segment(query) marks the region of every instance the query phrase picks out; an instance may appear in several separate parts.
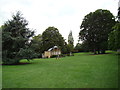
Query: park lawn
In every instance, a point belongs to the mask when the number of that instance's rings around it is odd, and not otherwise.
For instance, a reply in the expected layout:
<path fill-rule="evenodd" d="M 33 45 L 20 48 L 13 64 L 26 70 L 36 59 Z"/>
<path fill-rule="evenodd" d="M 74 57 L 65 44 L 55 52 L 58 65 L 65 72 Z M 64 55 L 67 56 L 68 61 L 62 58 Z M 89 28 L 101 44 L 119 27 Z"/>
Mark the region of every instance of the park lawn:
<path fill-rule="evenodd" d="M 118 86 L 118 59 L 117 55 L 113 54 L 94 55 L 93 55 L 89 53 L 78 53 L 74 54 L 74 56 L 67 57 L 63 57 L 57 60 L 55 58 L 47 59 L 35 59 L 32 61 L 30 61 L 30 64 L 14 65 L 9 65 L 5 66 L 5 64 L 2 68 L 3 72 L 2 73 L 2 82 L 3 88 L 117 88 Z M 22 63 L 28 62 L 25 60 L 21 60 Z"/>

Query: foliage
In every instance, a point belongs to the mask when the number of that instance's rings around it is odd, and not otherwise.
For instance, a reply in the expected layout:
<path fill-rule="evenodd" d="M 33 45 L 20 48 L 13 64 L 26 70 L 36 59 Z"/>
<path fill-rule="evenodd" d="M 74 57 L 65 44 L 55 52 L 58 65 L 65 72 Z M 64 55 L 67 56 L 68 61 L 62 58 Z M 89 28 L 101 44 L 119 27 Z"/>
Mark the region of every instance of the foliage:
<path fill-rule="evenodd" d="M 39 35 L 32 37 L 32 39 L 30 43 L 31 46 L 29 47 L 32 48 L 35 52 L 36 53 L 37 53 L 39 58 L 40 57 L 42 56 L 43 48 L 42 49 L 43 45 L 42 36 L 40 33 Z"/>
<path fill-rule="evenodd" d="M 43 44 L 43 51 L 45 51 L 54 46 L 58 46 L 62 51 L 63 53 L 64 49 L 65 41 L 61 34 L 60 34 L 58 29 L 54 27 L 49 27 L 43 32 L 42 36 Z"/>
<path fill-rule="evenodd" d="M 18 53 L 18 57 L 21 57 L 21 59 L 27 59 L 28 61 L 34 58 L 38 57 L 38 53 L 37 53 L 32 49 L 30 47 L 23 49 L 22 47 Z"/>
<path fill-rule="evenodd" d="M 120 49 L 120 23 L 118 23 L 113 27 L 113 31 L 109 34 L 108 45 L 109 43 L 109 49 L 113 50 L 117 50 Z"/>
<path fill-rule="evenodd" d="M 2 66 L 2 71 L 3 69 L 2 76 L 3 74 L 2 79 L 3 88 L 46 88 L 118 88 L 118 80 L 119 82 L 118 75 L 118 58 L 116 55 L 112 54 L 96 55 L 91 54 L 93 53 L 76 53 L 75 56 L 69 57 L 63 57 L 57 60 L 55 58 L 45 59 L 35 59 L 28 64 L 25 63 L 29 63 L 24 59 L 25 60 L 21 60 L 21 65 L 10 66 Z M 30 83 L 33 82 L 35 83 Z"/>
<path fill-rule="evenodd" d="M 80 27 L 81 30 L 79 34 L 79 39 L 83 41 L 86 41 L 88 43 L 88 47 L 94 51 L 95 55 L 97 50 L 99 55 L 99 53 L 105 53 L 105 51 L 107 48 L 108 35 L 112 30 L 113 25 L 114 27 L 115 21 L 114 17 L 110 11 L 106 10 L 99 9 L 94 12 L 92 12 L 88 14 L 84 17 L 83 21 Z"/>
<path fill-rule="evenodd" d="M 33 31 L 28 28 L 27 27 L 28 23 L 25 18 L 23 18 L 21 13 L 19 11 L 15 14 L 17 15 L 13 15 L 11 20 L 8 20 L 7 23 L 6 21 L 2 27 L 2 56 L 3 64 L 12 64 L 19 63 L 20 59 L 24 58 L 23 57 L 19 57 L 18 53 L 19 54 L 21 50 L 21 49 L 25 49 L 29 44 L 29 38 L 33 36 L 34 35 L 34 31 Z"/>
<path fill-rule="evenodd" d="M 84 41 L 80 44 L 81 43 L 77 43 L 74 49 L 76 52 L 87 52 L 91 50 L 88 46 L 88 43 L 85 41 Z"/>
<path fill-rule="evenodd" d="M 112 30 L 111 33 L 109 35 L 108 43 L 109 47 L 108 45 L 109 49 L 114 50 L 118 50 L 119 52 L 120 48 L 120 6 L 118 9 L 118 21 L 113 28 L 113 32 Z"/>
<path fill-rule="evenodd" d="M 67 53 L 69 53 L 73 52 L 73 45 L 71 44 L 67 44 Z"/>
<path fill-rule="evenodd" d="M 74 44 L 74 40 L 72 35 L 72 31 L 71 30 L 68 36 L 68 44 L 74 45 L 72 44 Z"/>
<path fill-rule="evenodd" d="M 68 46 L 68 51 L 69 53 L 73 51 L 74 47 L 74 40 L 72 35 L 72 31 L 71 30 L 68 36 L 68 43 L 67 48 Z"/>
<path fill-rule="evenodd" d="M 81 44 L 79 43 L 77 43 L 74 49 L 74 52 L 80 52 L 81 50 Z"/>

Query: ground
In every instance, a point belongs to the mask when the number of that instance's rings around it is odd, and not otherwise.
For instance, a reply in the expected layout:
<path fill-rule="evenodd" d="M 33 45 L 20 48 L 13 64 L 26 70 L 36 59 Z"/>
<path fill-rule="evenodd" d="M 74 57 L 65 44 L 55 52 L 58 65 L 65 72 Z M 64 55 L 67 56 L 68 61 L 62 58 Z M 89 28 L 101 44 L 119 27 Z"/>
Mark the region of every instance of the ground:
<path fill-rule="evenodd" d="M 25 63 L 28 61 L 26 60 L 22 60 L 20 61 L 24 64 L 18 65 L 5 65 L 2 67 L 3 73 L 2 72 L 3 78 L 3 88 L 117 88 L 118 86 L 118 60 L 117 55 L 113 54 L 115 53 L 109 54 L 97 55 L 93 55 L 89 53 L 77 53 L 73 55 L 75 56 L 65 57 L 63 57 L 59 59 L 52 58 L 50 59 L 34 59 L 34 60 L 29 62 L 29 64 Z"/>

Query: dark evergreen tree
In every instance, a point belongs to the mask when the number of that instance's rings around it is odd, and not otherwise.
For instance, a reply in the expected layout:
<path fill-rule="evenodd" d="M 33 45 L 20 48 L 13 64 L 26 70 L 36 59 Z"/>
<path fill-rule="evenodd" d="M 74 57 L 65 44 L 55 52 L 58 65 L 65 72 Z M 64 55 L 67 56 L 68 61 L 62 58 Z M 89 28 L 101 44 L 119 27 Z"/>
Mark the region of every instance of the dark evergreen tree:
<path fill-rule="evenodd" d="M 25 48 L 26 50 L 26 47 L 28 52 L 30 51 L 28 50 L 29 44 L 29 38 L 33 36 L 34 35 L 34 31 L 31 30 L 27 27 L 28 23 L 24 17 L 22 17 L 22 15 L 19 11 L 15 14 L 17 15 L 13 15 L 11 20 L 8 20 L 7 23 L 6 21 L 2 27 L 2 56 L 3 64 L 14 64 L 19 63 L 20 60 L 24 58 L 25 55 L 27 55 L 27 53 L 24 55 L 23 53 Z"/>

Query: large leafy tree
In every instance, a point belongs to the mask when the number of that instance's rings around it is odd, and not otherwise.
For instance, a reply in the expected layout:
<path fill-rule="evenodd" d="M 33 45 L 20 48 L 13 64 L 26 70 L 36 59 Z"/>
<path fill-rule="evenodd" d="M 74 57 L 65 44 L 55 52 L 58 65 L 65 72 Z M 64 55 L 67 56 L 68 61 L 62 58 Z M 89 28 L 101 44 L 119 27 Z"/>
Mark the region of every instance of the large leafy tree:
<path fill-rule="evenodd" d="M 64 47 L 65 41 L 61 34 L 60 34 L 58 29 L 54 27 L 49 27 L 43 32 L 42 36 L 43 44 L 43 51 L 47 50 L 52 47 L 55 46 L 57 46 L 61 48 L 62 52 L 64 51 Z"/>
<path fill-rule="evenodd" d="M 30 30 L 27 26 L 28 24 L 27 20 L 23 17 L 22 18 L 22 14 L 18 11 L 15 15 L 13 15 L 11 20 L 6 21 L 2 27 L 2 55 L 3 63 L 6 64 L 14 64 L 19 63 L 20 59 L 24 58 L 25 56 L 26 58 L 26 55 L 30 55 L 30 51 L 31 53 L 32 51 L 28 49 L 29 45 L 29 38 L 33 36 L 34 35 L 34 31 Z M 28 57 L 29 59 L 29 56 L 27 56 Z M 23 54 L 24 53 L 26 54 Z"/>
<path fill-rule="evenodd" d="M 98 53 L 105 53 L 105 51 L 107 48 L 108 35 L 112 30 L 113 25 L 114 27 L 115 21 L 113 14 L 110 11 L 106 10 L 99 9 L 94 12 L 92 12 L 88 14 L 84 17 L 83 21 L 80 27 L 81 30 L 79 34 L 79 39 L 83 41 L 86 41 L 88 43 L 88 47 L 93 50 L 96 55 L 97 52 L 95 51 L 98 51 Z"/>

